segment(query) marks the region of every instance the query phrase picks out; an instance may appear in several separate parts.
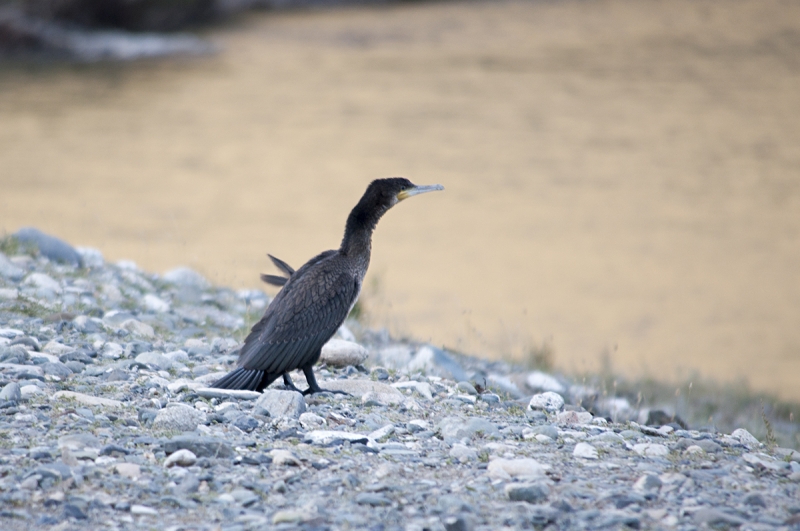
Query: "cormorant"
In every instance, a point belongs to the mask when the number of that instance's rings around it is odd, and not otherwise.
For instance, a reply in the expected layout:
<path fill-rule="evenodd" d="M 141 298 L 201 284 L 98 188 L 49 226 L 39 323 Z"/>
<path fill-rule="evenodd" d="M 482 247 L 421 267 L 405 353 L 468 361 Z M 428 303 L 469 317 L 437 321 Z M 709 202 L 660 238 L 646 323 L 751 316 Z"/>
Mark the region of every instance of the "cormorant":
<path fill-rule="evenodd" d="M 374 180 L 348 216 L 343 239 L 338 250 L 328 250 L 314 257 L 296 271 L 284 262 L 271 257 L 278 268 L 290 275 L 284 286 L 269 305 L 260 321 L 253 326 L 240 352 L 237 368 L 212 385 L 217 388 L 261 391 L 276 379 L 282 377 L 286 386 L 305 395 L 325 391 L 317 384 L 312 368 L 320 356 L 322 347 L 334 334 L 344 321 L 358 298 L 370 259 L 372 233 L 383 214 L 400 201 L 415 195 L 444 189 L 441 185 L 417 186 L 403 177 Z M 303 391 L 295 387 L 288 373 L 301 368 L 306 378 L 309 388 Z"/>
<path fill-rule="evenodd" d="M 286 276 L 286 277 L 274 275 L 262 274 L 260 276 L 261 280 L 265 283 L 280 287 L 284 285 L 295 272 L 295 270 L 285 262 L 269 254 L 267 254 L 277 268 L 281 270 Z"/>

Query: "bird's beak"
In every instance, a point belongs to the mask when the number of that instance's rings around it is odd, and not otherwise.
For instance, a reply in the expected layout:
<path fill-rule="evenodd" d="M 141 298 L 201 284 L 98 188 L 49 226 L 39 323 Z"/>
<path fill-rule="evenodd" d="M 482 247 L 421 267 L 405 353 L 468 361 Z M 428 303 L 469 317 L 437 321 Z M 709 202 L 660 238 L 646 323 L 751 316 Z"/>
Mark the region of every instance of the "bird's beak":
<path fill-rule="evenodd" d="M 398 193 L 396 196 L 399 202 L 410 197 L 424 193 L 436 191 L 444 190 L 443 186 L 439 184 L 430 185 L 416 186 L 412 188 L 404 190 Z"/>

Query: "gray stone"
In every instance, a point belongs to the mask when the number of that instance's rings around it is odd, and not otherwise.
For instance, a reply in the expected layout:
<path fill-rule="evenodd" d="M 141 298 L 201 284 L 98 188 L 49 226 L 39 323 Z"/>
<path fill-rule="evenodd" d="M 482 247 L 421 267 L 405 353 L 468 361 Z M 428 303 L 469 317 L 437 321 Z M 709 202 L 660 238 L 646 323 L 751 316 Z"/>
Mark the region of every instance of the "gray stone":
<path fill-rule="evenodd" d="M 64 364 L 60 362 L 48 362 L 40 365 L 40 366 L 45 374 L 48 375 L 56 376 L 63 379 L 68 377 L 72 375 L 73 371 L 68 367 Z"/>
<path fill-rule="evenodd" d="M 462 381 L 457 383 L 457 390 L 463 393 L 466 393 L 470 395 L 477 396 L 478 394 L 475 388 L 470 382 L 466 381 Z"/>
<path fill-rule="evenodd" d="M 253 417 L 249 415 L 240 415 L 236 417 L 232 423 L 235 427 L 247 433 L 249 433 L 258 428 L 259 422 Z"/>
<path fill-rule="evenodd" d="M 512 483 L 505 486 L 505 495 L 512 501 L 522 501 L 533 504 L 546 500 L 549 495 L 550 491 L 548 486 L 542 482 L 536 483 Z"/>
<path fill-rule="evenodd" d="M 40 253 L 52 261 L 65 263 L 77 267 L 81 267 L 81 256 L 73 247 L 66 242 L 32 227 L 26 227 L 17 231 L 14 235 L 20 242 L 31 244 L 37 247 Z"/>
<path fill-rule="evenodd" d="M 542 410 L 553 413 L 563 410 L 565 403 L 563 397 L 557 393 L 550 391 L 534 395 L 533 395 L 527 408 L 535 410 Z"/>
<path fill-rule="evenodd" d="M 648 492 L 657 491 L 662 487 L 662 482 L 658 476 L 650 474 L 645 474 L 638 479 L 634 484 L 634 489 L 640 492 Z"/>
<path fill-rule="evenodd" d="M 117 408 L 123 406 L 121 401 L 92 396 L 81 393 L 69 391 L 58 391 L 53 396 L 54 399 L 67 400 L 74 400 L 80 403 L 88 405 L 112 407 L 113 408 Z"/>
<path fill-rule="evenodd" d="M 173 365 L 173 361 L 162 354 L 150 351 L 148 352 L 144 352 L 136 356 L 135 361 L 147 365 L 153 366 L 160 370 L 167 370 L 171 369 Z"/>
<path fill-rule="evenodd" d="M 491 461 L 487 467 L 487 471 L 491 477 L 502 479 L 509 479 L 513 477 L 534 477 L 543 476 L 549 467 L 541 464 L 533 458 L 519 458 L 513 459 L 499 458 Z"/>
<path fill-rule="evenodd" d="M 355 500 L 357 504 L 361 505 L 380 506 L 384 506 L 391 505 L 391 500 L 383 495 L 370 493 L 362 493 L 357 495 Z"/>
<path fill-rule="evenodd" d="M 756 438 L 745 429 L 740 428 L 735 430 L 731 433 L 731 437 L 738 440 L 742 444 L 750 448 L 758 448 L 761 444 Z"/>
<path fill-rule="evenodd" d="M 309 443 L 325 446 L 337 444 L 347 441 L 354 443 L 368 444 L 369 439 L 365 434 L 353 433 L 343 431 L 321 430 L 316 430 L 305 433 L 304 440 Z"/>
<path fill-rule="evenodd" d="M 283 417 L 298 418 L 302 413 L 306 411 L 306 405 L 302 395 L 294 391 L 274 390 L 266 390 L 256 402 L 254 407 L 263 409 L 267 411 L 271 417 Z"/>
<path fill-rule="evenodd" d="M 743 500 L 744 505 L 761 507 L 766 509 L 767 504 L 765 499 L 763 495 L 759 493 L 754 492 L 748 494 Z"/>
<path fill-rule="evenodd" d="M 202 412 L 194 408 L 184 404 L 174 403 L 158 412 L 152 424 L 153 429 L 180 431 L 192 431 L 196 429 L 199 424 L 204 424 L 207 420 L 206 415 Z"/>
<path fill-rule="evenodd" d="M 20 389 L 20 385 L 16 382 L 12 382 L 5 385 L 0 393 L 0 402 L 9 401 L 19 401 L 22 397 Z"/>
<path fill-rule="evenodd" d="M 212 458 L 221 457 L 232 457 L 234 454 L 232 447 L 224 441 L 213 437 L 204 436 L 196 434 L 186 434 L 174 437 L 162 443 L 166 454 L 171 454 L 182 449 L 186 449 L 190 451 L 198 457 L 208 457 Z"/>
<path fill-rule="evenodd" d="M 526 378 L 526 384 L 533 390 L 549 391 L 557 393 L 562 393 L 566 390 L 562 384 L 554 377 L 541 371 L 532 371 Z"/>
<path fill-rule="evenodd" d="M 745 520 L 737 516 L 729 514 L 717 508 L 702 508 L 694 513 L 693 519 L 696 524 L 705 525 L 712 527 L 738 527 L 744 524 Z"/>
<path fill-rule="evenodd" d="M 465 445 L 460 443 L 455 443 L 449 452 L 449 456 L 454 459 L 462 463 L 466 463 L 472 461 L 476 461 L 478 457 L 477 451 L 476 450 Z"/>
<path fill-rule="evenodd" d="M 28 275 L 23 282 L 23 285 L 36 289 L 37 296 L 52 300 L 56 296 L 63 293 L 63 289 L 60 284 L 50 276 L 44 273 L 35 272 Z"/>
<path fill-rule="evenodd" d="M 194 465 L 197 460 L 197 456 L 191 451 L 187 449 L 181 449 L 174 452 L 167 457 L 164 462 L 164 467 L 167 468 L 174 466 L 187 467 Z"/>
<path fill-rule="evenodd" d="M 400 391 L 389 385 L 369 380 L 349 380 L 327 380 L 320 383 L 321 388 L 337 391 L 342 391 L 354 396 L 359 396 L 363 401 L 371 399 L 379 404 L 384 405 L 398 404 L 404 401 L 405 397 Z"/>

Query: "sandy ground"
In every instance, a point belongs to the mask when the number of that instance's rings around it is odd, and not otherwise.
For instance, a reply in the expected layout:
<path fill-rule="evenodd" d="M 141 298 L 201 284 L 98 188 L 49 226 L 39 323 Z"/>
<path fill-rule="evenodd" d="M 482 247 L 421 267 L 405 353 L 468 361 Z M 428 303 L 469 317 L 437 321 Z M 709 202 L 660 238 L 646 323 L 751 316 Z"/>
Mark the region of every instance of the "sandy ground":
<path fill-rule="evenodd" d="M 402 174 L 419 183 L 441 182 L 448 190 L 404 202 L 378 225 L 365 302 L 372 324 L 475 354 L 521 356 L 546 344 L 553 350 L 557 367 L 578 371 L 596 369 L 606 357 L 619 372 L 670 379 L 697 373 L 720 380 L 746 379 L 753 387 L 800 399 L 800 2 L 774 0 L 710 1 L 584 1 L 449 3 L 254 15 L 208 35 L 223 50 L 213 58 L 119 66 L 13 66 L 0 69 L 0 231 L 32 224 L 77 244 L 101 248 L 109 260 L 128 258 L 155 272 L 186 263 L 218 283 L 243 287 L 258 286 L 258 272 L 269 271 L 268 251 L 297 266 L 317 252 L 339 245 L 345 217 L 371 178 Z"/>

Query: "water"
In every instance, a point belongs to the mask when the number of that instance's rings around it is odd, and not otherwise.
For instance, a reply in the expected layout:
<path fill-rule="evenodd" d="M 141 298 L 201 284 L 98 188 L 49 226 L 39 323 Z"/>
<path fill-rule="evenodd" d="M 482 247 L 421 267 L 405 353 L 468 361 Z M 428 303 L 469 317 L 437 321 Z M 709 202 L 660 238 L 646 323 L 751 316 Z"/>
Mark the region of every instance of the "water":
<path fill-rule="evenodd" d="M 238 287 L 259 286 L 258 273 L 272 272 L 267 251 L 298 267 L 317 252 L 338 246 L 347 214 L 372 178 L 402 174 L 419 184 L 442 183 L 447 191 L 404 201 L 379 223 L 363 299 L 370 323 L 406 335 L 480 355 L 521 357 L 551 351 L 556 367 L 574 371 L 595 370 L 607 361 L 622 373 L 672 379 L 694 374 L 725 381 L 746 379 L 753 387 L 800 399 L 800 41 L 800 5 L 776 1 L 645 3 L 616 0 L 605 2 L 453 3 L 254 15 L 206 35 L 225 50 L 212 58 L 119 65 L 5 67 L 0 73 L 0 229 L 8 232 L 32 224 L 76 244 L 100 248 L 109 260 L 132 259 L 147 270 L 162 271 L 183 263 L 199 270 L 215 282 Z"/>

